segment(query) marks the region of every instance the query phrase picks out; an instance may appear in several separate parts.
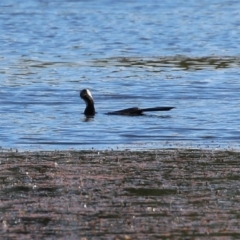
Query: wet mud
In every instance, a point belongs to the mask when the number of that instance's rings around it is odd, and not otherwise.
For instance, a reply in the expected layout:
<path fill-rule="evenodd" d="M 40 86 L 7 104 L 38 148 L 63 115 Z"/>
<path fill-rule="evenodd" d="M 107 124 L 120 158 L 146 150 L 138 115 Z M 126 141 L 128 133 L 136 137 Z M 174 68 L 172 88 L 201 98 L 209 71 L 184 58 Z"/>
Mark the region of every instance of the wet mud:
<path fill-rule="evenodd" d="M 37 152 L 18 152 L 4 151 L 0 153 L 1 173 L 0 179 L 1 189 L 1 216 L 0 235 L 2 239 L 136 239 L 199 239 L 240 238 L 240 190 L 240 153 L 233 151 L 192 150 L 188 149 L 174 149 L 172 150 L 136 151 L 83 151 Z"/>

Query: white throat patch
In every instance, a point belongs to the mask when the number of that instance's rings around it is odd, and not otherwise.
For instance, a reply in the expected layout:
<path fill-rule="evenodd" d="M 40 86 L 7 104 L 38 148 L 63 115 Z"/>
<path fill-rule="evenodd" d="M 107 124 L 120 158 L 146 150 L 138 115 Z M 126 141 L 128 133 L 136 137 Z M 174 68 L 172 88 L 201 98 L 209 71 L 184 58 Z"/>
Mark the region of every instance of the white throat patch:
<path fill-rule="evenodd" d="M 87 94 L 93 99 L 92 95 L 90 91 L 91 90 L 86 89 Z"/>

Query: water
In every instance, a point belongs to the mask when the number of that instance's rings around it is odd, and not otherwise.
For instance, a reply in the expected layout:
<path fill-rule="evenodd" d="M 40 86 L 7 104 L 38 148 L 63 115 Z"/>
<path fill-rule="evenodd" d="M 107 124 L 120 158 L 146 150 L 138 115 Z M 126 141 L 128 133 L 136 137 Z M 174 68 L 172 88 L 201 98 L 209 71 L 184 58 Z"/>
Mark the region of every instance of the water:
<path fill-rule="evenodd" d="M 222 148 L 229 147 L 239 147 L 238 141 L 240 136 L 239 121 L 239 74 L 240 59 L 239 54 L 240 39 L 238 32 L 240 17 L 238 12 L 240 5 L 238 1 L 176 1 L 103 1 L 38 1 L 34 0 L 24 1 L 4 1 L 0 3 L 1 68 L 0 73 L 1 120 L 0 131 L 1 147 L 35 150 L 69 149 L 144 148 L 174 147 L 179 146 Z M 106 116 L 106 112 L 134 106 L 142 107 L 171 106 L 177 107 L 169 112 L 148 114 L 138 117 Z M 83 114 L 85 104 L 79 97 L 79 90 L 89 87 L 94 97 L 98 114 L 87 122 Z"/>

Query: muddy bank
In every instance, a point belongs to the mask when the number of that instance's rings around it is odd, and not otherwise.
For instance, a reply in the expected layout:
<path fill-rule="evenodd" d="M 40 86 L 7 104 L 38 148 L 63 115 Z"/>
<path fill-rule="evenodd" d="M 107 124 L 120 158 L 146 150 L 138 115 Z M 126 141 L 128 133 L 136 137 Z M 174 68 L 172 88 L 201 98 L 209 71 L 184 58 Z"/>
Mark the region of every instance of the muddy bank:
<path fill-rule="evenodd" d="M 131 239 L 184 238 L 205 239 L 222 237 L 231 238 L 240 238 L 240 190 L 240 153 L 231 151 L 179 150 L 135 151 L 98 151 L 30 152 L 0 152 L 1 172 L 0 180 L 1 186 L 1 238 L 10 239 L 54 239 L 58 238 L 81 239 Z"/>

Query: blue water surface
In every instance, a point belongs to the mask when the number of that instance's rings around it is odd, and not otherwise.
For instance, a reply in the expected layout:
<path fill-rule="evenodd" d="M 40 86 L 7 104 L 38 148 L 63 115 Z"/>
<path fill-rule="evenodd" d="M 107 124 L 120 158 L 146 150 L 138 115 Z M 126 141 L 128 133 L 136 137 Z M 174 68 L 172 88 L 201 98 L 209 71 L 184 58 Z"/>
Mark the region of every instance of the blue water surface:
<path fill-rule="evenodd" d="M 128 148 L 143 149 L 170 147 L 186 147 L 239 148 L 240 130 L 239 126 L 240 88 L 240 39 L 239 35 L 240 17 L 239 13 L 240 1 L 215 0 L 211 1 L 180 1 L 158 0 L 120 1 L 94 0 L 90 1 L 4 0 L 0 2 L 0 64 L 0 97 L 1 101 L 0 110 L 0 139 L 2 148 L 17 148 L 21 150 L 86 149 Z M 167 112 L 158 112 L 139 117 L 110 116 L 103 113 L 133 106 L 141 107 L 172 106 L 177 108 Z M 92 119 L 86 119 L 83 113 L 86 104 L 79 98 L 79 91 L 84 88 L 90 88 L 96 103 L 97 115 Z"/>

